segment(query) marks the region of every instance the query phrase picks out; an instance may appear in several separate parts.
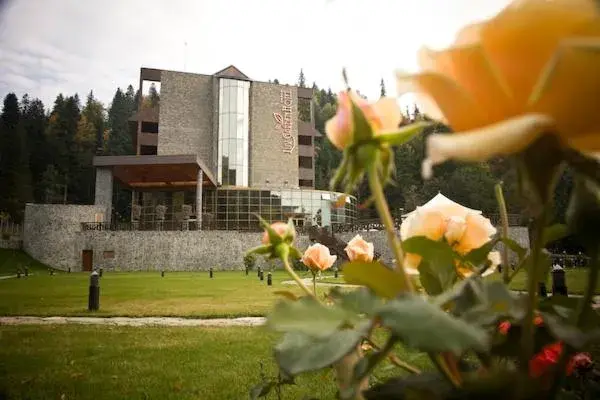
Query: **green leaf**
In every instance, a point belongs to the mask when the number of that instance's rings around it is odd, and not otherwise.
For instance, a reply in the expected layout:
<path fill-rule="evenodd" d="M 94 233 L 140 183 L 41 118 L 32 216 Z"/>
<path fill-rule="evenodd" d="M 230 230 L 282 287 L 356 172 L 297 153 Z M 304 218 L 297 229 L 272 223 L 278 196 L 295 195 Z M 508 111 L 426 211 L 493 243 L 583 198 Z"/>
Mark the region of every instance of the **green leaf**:
<path fill-rule="evenodd" d="M 500 240 L 501 238 L 497 237 L 480 247 L 472 250 L 461 258 L 463 261 L 468 262 L 475 266 L 478 266 L 488 261 L 488 255 Z"/>
<path fill-rule="evenodd" d="M 568 228 L 565 224 L 555 224 L 544 229 L 543 236 L 543 247 L 553 242 L 561 239 L 569 235 Z"/>
<path fill-rule="evenodd" d="M 344 279 L 347 283 L 366 286 L 380 296 L 390 299 L 396 297 L 401 291 L 403 287 L 403 283 L 402 279 L 398 273 L 388 268 L 379 262 L 366 263 L 362 262 L 351 262 L 343 265 L 342 267 Z"/>
<path fill-rule="evenodd" d="M 357 142 L 367 141 L 373 138 L 373 133 L 372 129 L 365 116 L 363 112 L 354 102 L 351 97 L 350 99 L 352 111 L 354 138 L 353 136 L 352 144 L 359 143 Z"/>
<path fill-rule="evenodd" d="M 334 298 L 336 302 L 339 306 L 352 313 L 369 315 L 373 314 L 378 307 L 382 305 L 382 299 L 374 295 L 372 291 L 366 288 L 361 288 L 346 292 L 341 291 L 339 288 L 335 287 L 330 292 L 330 296 Z"/>
<path fill-rule="evenodd" d="M 416 136 L 420 134 L 424 129 L 432 125 L 431 123 L 427 122 L 419 122 L 401 127 L 396 131 L 383 133 L 377 136 L 376 139 L 381 142 L 393 146 L 399 146 L 411 140 Z"/>
<path fill-rule="evenodd" d="M 303 372 L 321 369 L 334 363 L 353 350 L 366 333 L 366 326 L 359 329 L 350 329 L 338 331 L 331 335 L 326 337 L 316 338 L 301 332 L 290 332 L 284 335 L 283 340 L 275 348 L 275 357 L 280 368 L 290 375 L 296 375 Z"/>
<path fill-rule="evenodd" d="M 562 340 L 569 345 L 579 350 L 585 348 L 592 342 L 598 341 L 600 338 L 600 329 L 597 329 L 586 332 L 583 331 L 577 327 L 568 323 L 562 319 L 551 314 L 542 313 L 544 322 L 550 331 L 557 339 Z"/>
<path fill-rule="evenodd" d="M 250 398 L 251 400 L 255 400 L 259 398 L 264 397 L 276 386 L 276 383 L 272 381 L 263 381 L 252 388 L 250 392 Z"/>
<path fill-rule="evenodd" d="M 402 247 L 406 252 L 419 254 L 423 259 L 419 266 L 419 272 L 424 274 L 420 278 L 424 287 L 430 295 L 436 295 L 449 288 L 455 283 L 458 278 L 454 264 L 456 259 L 460 258 L 453 250 L 447 242 L 443 241 L 435 241 L 423 236 L 409 238 L 402 243 Z"/>
<path fill-rule="evenodd" d="M 484 291 L 489 312 L 490 311 L 503 316 L 509 316 L 514 319 L 519 320 L 525 317 L 525 304 L 523 303 L 523 299 L 513 293 L 501 282 L 493 281 L 493 282 L 484 282 Z"/>
<path fill-rule="evenodd" d="M 382 319 L 382 325 L 388 327 L 408 345 L 424 351 L 439 352 L 449 351 L 458 355 L 468 349 L 480 351 L 486 351 L 488 347 L 488 338 L 486 332 L 481 328 L 475 325 L 469 324 L 462 320 L 451 315 L 420 297 L 414 296 L 406 296 L 400 299 L 393 300 L 384 305 L 378 310 L 377 315 Z"/>
<path fill-rule="evenodd" d="M 246 252 L 246 255 L 257 254 L 267 254 L 271 253 L 273 249 L 271 245 L 260 245 L 262 246 L 258 246 L 251 249 Z"/>
<path fill-rule="evenodd" d="M 576 183 L 572 193 L 567 212 L 567 221 L 570 231 L 577 235 L 578 240 L 589 249 L 597 249 L 600 244 L 600 229 L 597 228 L 600 226 L 600 186 L 598 183 L 580 176 L 576 176 Z"/>
<path fill-rule="evenodd" d="M 275 331 L 284 332 L 296 331 L 316 337 L 326 337 L 334 333 L 343 325 L 348 322 L 353 320 L 353 315 L 346 311 L 338 307 L 328 307 L 321 304 L 311 297 L 304 297 L 296 301 L 279 301 L 267 319 L 267 326 Z"/>

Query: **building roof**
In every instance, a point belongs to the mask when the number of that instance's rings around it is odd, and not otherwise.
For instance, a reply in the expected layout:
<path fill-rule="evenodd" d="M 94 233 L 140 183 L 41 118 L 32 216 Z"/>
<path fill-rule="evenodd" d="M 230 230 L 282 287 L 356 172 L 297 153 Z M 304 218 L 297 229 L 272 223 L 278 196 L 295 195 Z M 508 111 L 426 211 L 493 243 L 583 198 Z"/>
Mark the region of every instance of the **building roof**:
<path fill-rule="evenodd" d="M 243 80 L 250 81 L 250 78 L 233 65 L 231 65 L 227 67 L 216 73 L 215 72 L 215 76 L 225 78 L 229 78 Z"/>
<path fill-rule="evenodd" d="M 481 214 L 483 211 L 471 209 L 453 201 L 442 194 L 438 192 L 439 193 L 426 203 L 415 210 L 406 214 L 402 215 L 403 218 L 407 217 L 413 213 L 418 209 L 439 208 L 445 208 L 454 211 L 450 214 L 456 215 L 474 213 Z"/>
<path fill-rule="evenodd" d="M 92 163 L 96 167 L 110 167 L 113 172 L 113 176 L 122 183 L 133 188 L 145 188 L 196 186 L 197 182 L 198 171 L 203 170 L 203 186 L 216 186 L 216 181 L 211 172 L 202 161 L 195 155 L 128 155 L 124 156 L 95 156 Z"/>

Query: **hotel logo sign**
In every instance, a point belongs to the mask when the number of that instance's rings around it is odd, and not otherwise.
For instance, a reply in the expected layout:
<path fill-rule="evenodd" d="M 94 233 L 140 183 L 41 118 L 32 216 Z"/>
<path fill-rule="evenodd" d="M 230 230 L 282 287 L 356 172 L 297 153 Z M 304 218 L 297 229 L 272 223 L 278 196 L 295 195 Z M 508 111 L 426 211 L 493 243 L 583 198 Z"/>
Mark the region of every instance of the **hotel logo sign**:
<path fill-rule="evenodd" d="M 273 115 L 277 129 L 281 131 L 282 141 L 282 149 L 284 153 L 291 154 L 295 147 L 296 146 L 295 139 L 292 132 L 292 126 L 293 120 L 292 116 L 293 106 L 293 98 L 291 89 L 282 89 L 280 94 L 281 112 L 274 112 Z"/>

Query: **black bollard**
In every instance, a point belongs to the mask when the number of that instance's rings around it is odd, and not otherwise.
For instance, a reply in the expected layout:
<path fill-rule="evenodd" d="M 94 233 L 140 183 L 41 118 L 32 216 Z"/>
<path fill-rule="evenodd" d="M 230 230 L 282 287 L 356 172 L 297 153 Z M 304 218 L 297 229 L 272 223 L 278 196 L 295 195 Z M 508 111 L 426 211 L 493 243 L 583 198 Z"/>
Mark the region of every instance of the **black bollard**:
<path fill-rule="evenodd" d="M 161 277 L 165 278 L 164 277 L 165 275 L 165 271 L 163 269 L 161 272 Z"/>
<path fill-rule="evenodd" d="M 268 272 L 267 277 L 267 284 L 268 286 L 272 286 L 272 276 L 271 272 Z"/>
<path fill-rule="evenodd" d="M 28 277 L 29 273 L 29 271 L 28 267 L 25 267 L 25 277 Z"/>
<path fill-rule="evenodd" d="M 99 277 L 102 277 L 103 275 L 103 268 L 100 268 L 99 271 Z"/>
<path fill-rule="evenodd" d="M 212 280 L 213 276 L 213 270 L 212 266 L 209 270 L 209 276 Z"/>
<path fill-rule="evenodd" d="M 338 267 L 334 268 L 334 278 L 338 278 L 338 268 L 336 268 Z"/>
<path fill-rule="evenodd" d="M 21 271 L 19 268 L 17 271 L 17 278 L 20 279 L 21 277 Z"/>
<path fill-rule="evenodd" d="M 261 269 L 260 274 L 260 280 L 263 281 L 264 279 L 264 273 Z"/>
<path fill-rule="evenodd" d="M 249 270 L 247 266 L 245 269 L 245 275 L 248 276 L 249 272 Z"/>
<path fill-rule="evenodd" d="M 557 268 L 552 271 L 552 277 L 553 281 L 552 288 L 553 296 L 560 295 L 564 296 L 568 296 L 568 291 L 566 281 L 565 271 L 561 268 L 559 269 Z"/>
<path fill-rule="evenodd" d="M 88 301 L 88 311 L 97 311 L 99 308 L 99 296 L 100 292 L 99 279 L 99 273 L 95 271 L 90 274 L 89 298 Z"/>
<path fill-rule="evenodd" d="M 50 269 L 49 272 L 52 277 L 54 274 L 54 270 Z"/>
<path fill-rule="evenodd" d="M 257 272 L 257 277 L 259 277 L 260 279 L 261 273 L 261 267 L 258 267 Z"/>
<path fill-rule="evenodd" d="M 547 296 L 547 290 L 545 282 L 539 282 L 538 285 L 538 292 L 540 297 L 542 298 L 546 298 Z"/>
<path fill-rule="evenodd" d="M 70 266 L 68 269 L 68 273 L 71 273 L 71 269 Z"/>

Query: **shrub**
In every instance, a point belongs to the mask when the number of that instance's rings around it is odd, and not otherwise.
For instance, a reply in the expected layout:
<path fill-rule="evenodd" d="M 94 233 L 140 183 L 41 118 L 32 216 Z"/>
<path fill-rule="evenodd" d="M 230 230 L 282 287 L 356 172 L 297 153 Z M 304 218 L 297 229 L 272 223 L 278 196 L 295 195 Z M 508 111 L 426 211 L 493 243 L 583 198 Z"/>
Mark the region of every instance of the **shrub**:
<path fill-rule="evenodd" d="M 244 264 L 247 270 L 253 270 L 256 264 L 256 262 L 257 260 L 255 255 L 253 254 L 246 254 L 243 259 Z"/>

